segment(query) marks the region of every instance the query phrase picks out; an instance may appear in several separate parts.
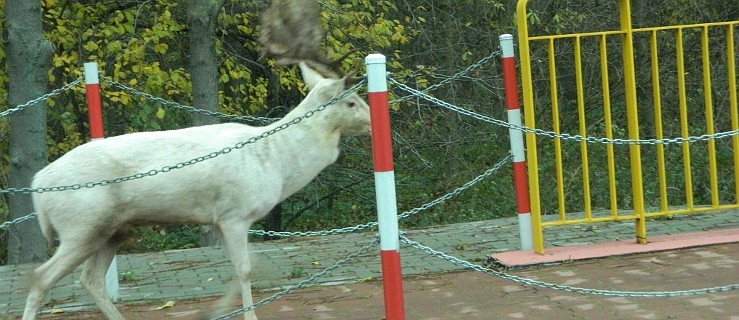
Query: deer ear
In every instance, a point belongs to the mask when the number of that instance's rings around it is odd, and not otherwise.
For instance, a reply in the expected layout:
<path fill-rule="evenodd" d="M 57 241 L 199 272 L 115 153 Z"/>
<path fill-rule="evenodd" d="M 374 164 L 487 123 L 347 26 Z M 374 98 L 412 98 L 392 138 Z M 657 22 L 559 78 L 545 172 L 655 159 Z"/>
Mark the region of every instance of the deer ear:
<path fill-rule="evenodd" d="M 309 89 L 310 90 L 314 89 L 320 81 L 326 79 L 320 74 L 313 69 L 305 62 L 299 62 L 299 66 L 302 72 L 303 80 Z"/>

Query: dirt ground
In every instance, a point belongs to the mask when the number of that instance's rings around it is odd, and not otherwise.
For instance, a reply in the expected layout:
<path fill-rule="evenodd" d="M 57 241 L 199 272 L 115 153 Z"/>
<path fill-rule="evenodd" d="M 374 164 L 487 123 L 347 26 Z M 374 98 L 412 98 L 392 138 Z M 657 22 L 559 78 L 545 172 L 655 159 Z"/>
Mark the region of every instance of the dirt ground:
<path fill-rule="evenodd" d="M 739 292 L 735 289 L 739 281 L 739 243 L 711 246 L 567 263 L 550 266 L 507 271 L 514 275 L 558 284 L 595 289 L 645 291 L 669 291 L 733 285 L 735 290 L 686 296 L 647 298 L 591 295 L 523 285 L 480 272 L 469 271 L 406 278 L 404 282 L 406 318 L 431 320 L 452 319 L 712 319 L 739 320 Z M 256 310 L 260 320 L 334 319 L 384 320 L 384 307 L 381 281 L 371 281 L 345 285 L 312 287 L 300 290 Z M 211 308 L 216 298 L 174 301 L 173 306 L 161 308 L 169 301 L 155 301 L 134 305 L 119 305 L 127 319 L 199 319 Z M 40 315 L 40 319 L 102 319 L 99 312 L 66 312 Z M 257 292 L 254 301 L 270 296 L 271 292 Z M 234 300 L 233 310 L 239 305 Z"/>

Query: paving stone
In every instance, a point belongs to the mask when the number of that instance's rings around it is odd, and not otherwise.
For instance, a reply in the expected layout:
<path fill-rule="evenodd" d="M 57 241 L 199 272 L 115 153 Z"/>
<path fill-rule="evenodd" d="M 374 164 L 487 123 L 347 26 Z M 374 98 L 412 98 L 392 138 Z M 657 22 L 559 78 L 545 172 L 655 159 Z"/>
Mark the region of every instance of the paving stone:
<path fill-rule="evenodd" d="M 233 269 L 222 247 L 211 247 L 118 256 L 119 272 L 131 272 L 133 278 L 122 284 L 121 294 L 123 302 L 131 302 L 154 299 L 161 300 L 219 295 L 229 290 L 230 282 L 236 278 Z M 253 242 L 250 250 L 254 259 L 254 287 L 269 291 L 299 282 L 333 264 L 373 240 L 377 232 L 367 232 L 312 238 L 288 239 L 266 242 Z M 559 274 L 550 274 L 560 280 L 553 282 L 600 288 L 623 287 L 636 289 L 649 284 L 634 280 L 649 279 L 669 272 L 680 277 L 680 281 L 666 282 L 664 290 L 676 290 L 704 287 L 707 283 L 706 274 L 716 270 L 736 270 L 739 266 L 739 258 L 702 250 L 690 251 L 691 261 L 680 266 L 663 266 L 661 261 L 684 253 L 677 251 L 665 252 L 650 261 L 637 261 L 642 267 L 613 267 L 609 275 L 594 280 L 583 274 L 569 274 L 566 269 L 558 269 Z M 489 254 L 502 250 L 515 250 L 519 244 L 516 217 L 409 230 L 405 234 L 409 238 L 437 250 L 468 260 L 483 261 Z M 661 319 L 674 317 L 687 319 L 691 316 L 700 317 L 700 312 L 691 310 L 712 308 L 723 310 L 730 301 L 724 296 L 706 296 L 683 299 L 684 307 L 671 309 L 674 313 L 666 314 L 650 313 L 645 304 L 626 298 L 611 298 L 594 302 L 575 294 L 558 292 L 549 293 L 551 300 L 565 302 L 574 318 L 601 319 L 593 315 L 601 314 L 604 319 L 628 318 Z M 546 246 L 582 244 L 633 238 L 633 224 L 628 222 L 580 226 L 553 227 L 545 229 Z M 739 210 L 697 215 L 684 215 L 648 222 L 648 235 L 652 236 L 739 226 Z M 13 266 L 0 266 L 0 315 L 19 314 L 24 306 L 30 274 L 37 265 L 17 265 Z M 318 281 L 325 284 L 348 283 L 362 279 L 381 277 L 378 248 L 374 249 Z M 401 243 L 401 258 L 404 275 L 417 275 L 463 269 L 458 266 Z M 79 269 L 61 280 L 47 298 L 46 308 L 71 305 L 94 308 L 87 292 L 79 286 Z M 522 313 L 521 308 L 532 309 L 541 318 L 546 318 L 548 305 L 507 305 L 496 311 L 501 319 L 515 319 Z M 523 304 L 529 296 L 541 294 L 539 290 L 510 283 L 494 290 L 508 295 L 519 295 Z M 475 305 L 462 304 L 449 307 L 474 319 L 497 318 L 491 314 L 478 317 Z M 616 315 L 604 310 L 600 304 L 605 302 L 621 306 Z M 481 292 L 480 298 L 495 304 Z"/>

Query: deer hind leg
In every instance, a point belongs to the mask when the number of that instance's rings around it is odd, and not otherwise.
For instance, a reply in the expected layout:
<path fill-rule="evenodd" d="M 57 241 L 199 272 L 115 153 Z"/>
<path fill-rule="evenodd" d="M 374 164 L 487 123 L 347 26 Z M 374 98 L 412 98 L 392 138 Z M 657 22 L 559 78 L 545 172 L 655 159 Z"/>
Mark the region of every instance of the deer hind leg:
<path fill-rule="evenodd" d="M 235 223 L 230 222 L 228 223 L 223 223 L 219 225 L 222 235 L 223 243 L 234 266 L 240 283 L 242 296 L 243 307 L 248 307 L 254 304 L 251 292 L 251 262 L 249 258 L 247 245 L 249 224 L 242 222 Z M 244 313 L 244 320 L 257 320 L 254 310 Z"/>
<path fill-rule="evenodd" d="M 87 242 L 83 243 L 72 243 L 62 242 L 52 257 L 33 272 L 33 283 L 29 292 L 22 320 L 31 320 L 35 319 L 44 298 L 48 293 L 54 284 L 81 264 L 96 248 Z"/>
<path fill-rule="evenodd" d="M 85 261 L 83 271 L 80 279 L 81 283 L 91 295 L 97 305 L 105 316 L 111 320 L 123 320 L 124 318 L 107 295 L 105 288 L 105 279 L 106 273 L 117 250 L 120 243 L 123 238 L 118 234 L 109 240 L 97 251 Z"/>

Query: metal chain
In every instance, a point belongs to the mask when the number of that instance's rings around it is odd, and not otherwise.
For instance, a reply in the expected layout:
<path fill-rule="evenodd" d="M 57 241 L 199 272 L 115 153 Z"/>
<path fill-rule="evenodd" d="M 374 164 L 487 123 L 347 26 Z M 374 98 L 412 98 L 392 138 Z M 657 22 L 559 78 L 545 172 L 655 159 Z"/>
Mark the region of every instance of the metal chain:
<path fill-rule="evenodd" d="M 378 226 L 378 222 L 374 221 L 349 227 L 338 228 L 326 230 L 314 231 L 308 231 L 304 232 L 300 231 L 293 232 L 283 231 L 275 231 L 253 230 L 249 230 L 249 234 L 254 235 L 260 236 L 283 237 L 309 237 L 333 235 L 343 234 L 356 232 L 371 228 Z"/>
<path fill-rule="evenodd" d="M 398 220 L 406 219 L 421 212 L 429 209 L 456 196 L 480 182 L 488 177 L 498 170 L 512 158 L 510 154 L 491 168 L 463 185 L 444 195 L 434 200 L 419 207 L 410 210 L 403 213 L 398 216 Z M 349 227 L 329 229 L 330 230 L 310 231 L 284 232 L 257 230 L 249 230 L 249 234 L 260 236 L 283 237 L 311 237 L 333 235 L 352 233 L 379 226 L 377 221 L 370 222 Z M 0 230 L 5 228 L 10 225 L 22 222 L 30 219 L 36 216 L 36 212 L 29 215 L 10 221 L 4 223 L 0 226 Z"/>
<path fill-rule="evenodd" d="M 304 288 L 311 284 L 315 283 L 318 279 L 343 266 L 361 255 L 365 254 L 379 243 L 379 237 L 377 237 L 368 244 L 364 246 L 357 251 L 338 261 L 333 265 L 312 276 L 307 279 L 301 281 L 295 285 L 288 288 L 260 301 L 250 306 L 246 306 L 242 308 L 212 319 L 210 320 L 221 320 L 228 319 L 233 317 L 255 309 L 266 304 L 277 300 L 293 292 L 298 289 Z"/>
<path fill-rule="evenodd" d="M 403 213 L 398 216 L 398 220 L 406 219 L 421 212 L 429 209 L 439 204 L 456 196 L 480 182 L 488 177 L 498 170 L 510 160 L 514 156 L 509 155 L 503 159 L 494 166 L 478 176 L 450 192 L 434 200 L 419 207 L 410 210 Z M 342 234 L 356 232 L 366 229 L 378 226 L 378 222 L 374 221 L 354 226 L 320 231 L 296 232 L 285 232 L 254 230 L 250 230 L 249 234 L 262 236 L 297 237 L 305 237 L 322 236 Z"/>
<path fill-rule="evenodd" d="M 294 232 L 280 231 L 249 230 L 248 233 L 252 235 L 278 237 L 310 237 L 334 235 L 358 232 L 367 229 L 378 226 L 378 221 L 373 221 L 368 223 L 360 224 L 355 226 L 316 231 L 298 231 Z M 490 169 L 461 186 L 450 192 L 434 200 L 419 207 L 410 210 L 403 213 L 398 216 L 399 220 L 408 218 L 421 212 L 429 209 L 439 204 L 456 196 L 485 179 L 501 168 L 507 162 L 513 157 L 510 154 Z M 11 221 L 4 224 L 12 224 L 21 222 L 31 218 L 31 217 L 18 221 Z M 56 191 L 62 191 L 60 190 L 46 190 L 37 192 Z M 79 185 L 79 190 L 84 185 Z M 86 183 L 83 187 L 88 187 Z"/>
<path fill-rule="evenodd" d="M 0 225 L 0 230 L 8 229 L 11 225 L 16 224 L 35 218 L 37 214 L 35 212 L 28 214 L 28 215 L 17 218 L 11 221 L 7 221 L 1 224 Z"/>
<path fill-rule="evenodd" d="M 508 128 L 551 138 L 557 138 L 570 141 L 607 144 L 624 145 L 659 145 L 689 143 L 718 139 L 722 139 L 739 135 L 739 130 L 733 130 L 719 133 L 685 137 L 657 139 L 638 139 L 634 140 L 624 139 L 613 139 L 598 137 L 584 137 L 580 135 L 574 135 L 566 133 L 559 133 L 538 129 L 534 129 L 524 126 L 519 126 L 465 109 L 448 103 L 434 97 L 427 95 L 420 91 L 403 84 L 393 79 L 387 80 L 401 89 L 438 105 L 461 114 L 466 115 L 479 120 Z"/>
<path fill-rule="evenodd" d="M 491 54 L 472 64 L 465 69 L 454 75 L 434 85 L 428 87 L 423 90 L 419 91 L 424 94 L 432 91 L 451 82 L 455 81 L 462 77 L 470 72 L 479 68 L 493 58 L 501 56 L 501 52 L 502 51 L 498 50 L 491 53 Z M 392 105 L 400 103 L 414 98 L 414 94 L 397 99 L 396 99 L 389 103 Z"/>
<path fill-rule="evenodd" d="M 121 177 L 90 182 L 61 186 L 34 188 L 18 188 L 0 189 L 0 194 L 22 194 L 52 192 L 71 190 L 78 190 L 84 188 L 90 188 L 129 181 L 149 177 L 179 169 L 223 155 L 242 148 L 272 135 L 313 116 L 316 113 L 325 110 L 328 106 L 333 104 L 347 96 L 356 90 L 366 82 L 361 81 L 323 104 L 314 109 L 309 111 L 302 115 L 247 140 L 214 152 L 173 165 L 168 165 L 158 169 L 153 169 L 148 171 Z"/>
<path fill-rule="evenodd" d="M 457 265 L 519 283 L 525 285 L 564 291 L 575 293 L 606 296 L 629 297 L 667 297 L 690 296 L 730 291 L 739 289 L 739 284 L 689 290 L 665 291 L 621 291 L 583 288 L 551 283 L 530 279 L 508 274 L 469 262 L 446 254 L 435 250 L 409 239 L 403 235 L 400 236 L 401 241 L 417 249 L 438 257 Z"/>
<path fill-rule="evenodd" d="M 58 88 L 46 94 L 10 109 L 0 112 L 0 118 L 7 116 L 15 112 L 25 109 L 25 108 L 36 104 L 39 102 L 47 100 L 65 91 L 78 84 L 82 81 L 81 77 L 77 79 L 60 88 Z"/>
<path fill-rule="evenodd" d="M 480 182 L 488 177 L 498 170 L 510 160 L 514 157 L 510 154 L 500 161 L 491 168 L 486 171 L 472 180 L 450 192 L 432 201 L 417 208 L 408 211 L 401 214 L 398 218 L 403 219 L 408 218 L 420 212 L 431 208 L 436 205 L 453 197 L 456 196 L 462 192 Z"/>
<path fill-rule="evenodd" d="M 199 113 L 231 121 L 242 121 L 262 123 L 271 123 L 280 119 L 275 118 L 244 116 L 226 114 L 214 111 L 206 110 L 184 105 L 149 94 L 124 85 L 107 77 L 103 76 L 101 79 L 122 90 L 135 96 L 139 96 L 152 101 L 157 102 L 165 106 L 187 111 L 194 113 Z"/>

